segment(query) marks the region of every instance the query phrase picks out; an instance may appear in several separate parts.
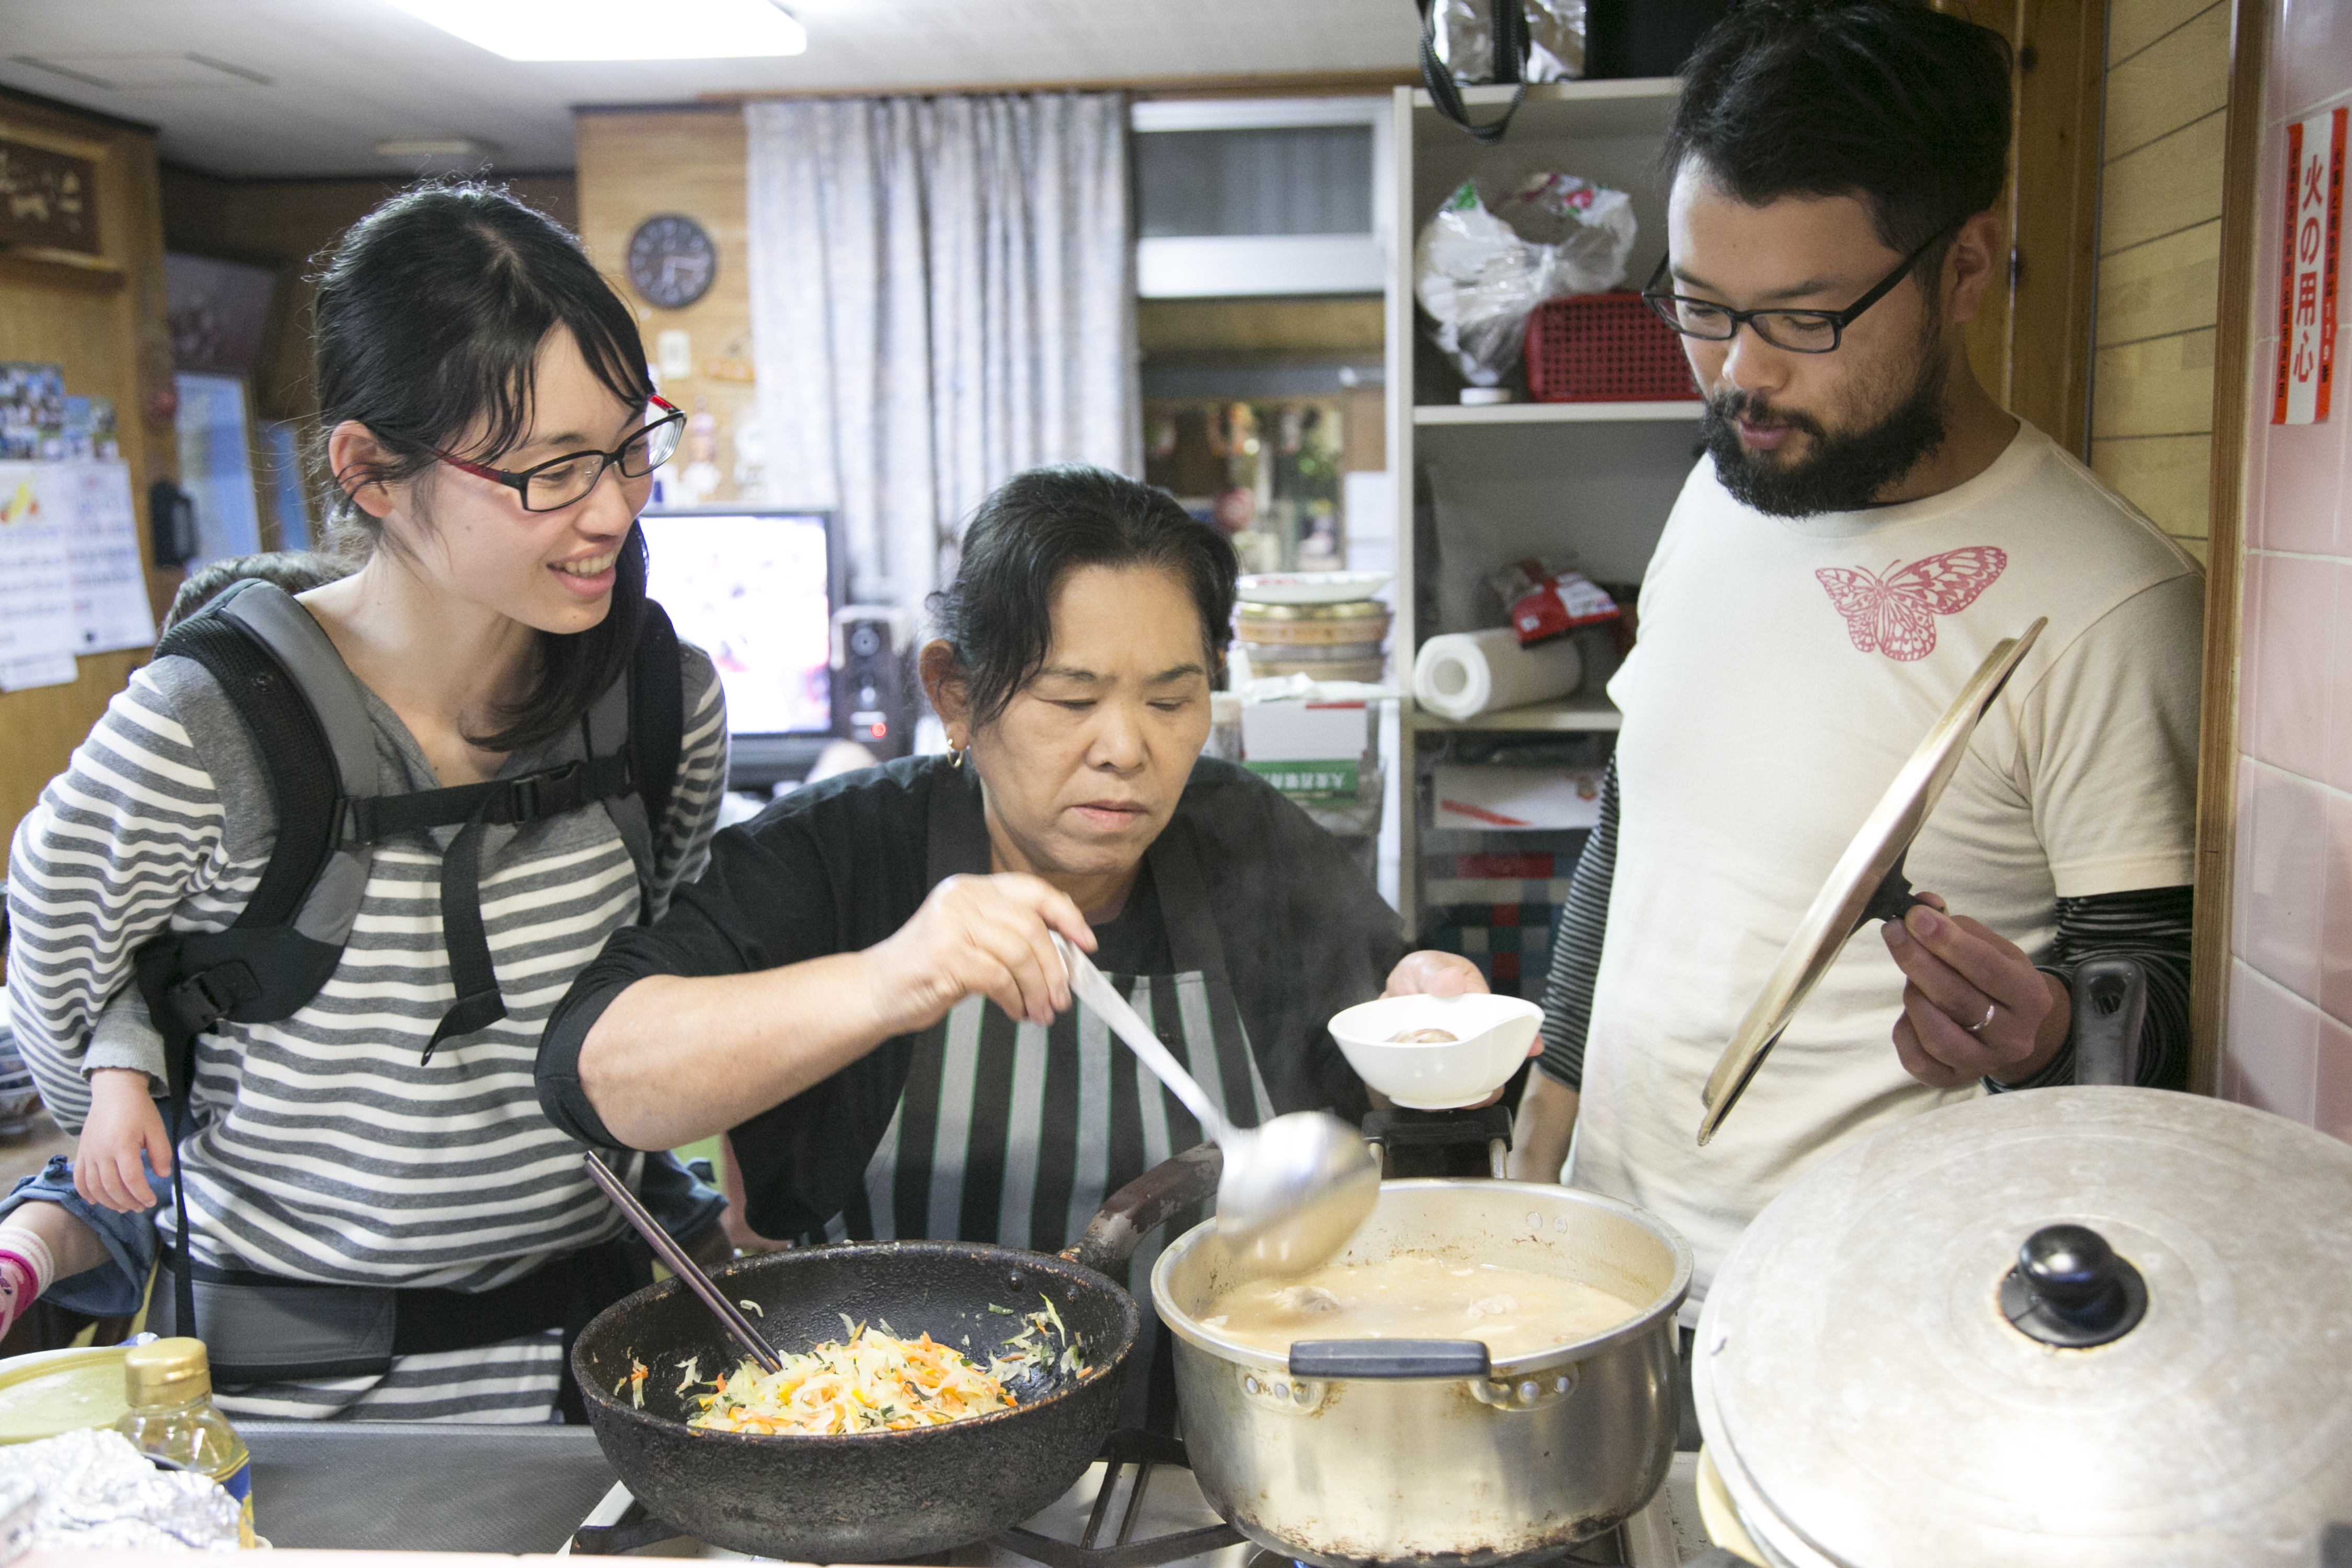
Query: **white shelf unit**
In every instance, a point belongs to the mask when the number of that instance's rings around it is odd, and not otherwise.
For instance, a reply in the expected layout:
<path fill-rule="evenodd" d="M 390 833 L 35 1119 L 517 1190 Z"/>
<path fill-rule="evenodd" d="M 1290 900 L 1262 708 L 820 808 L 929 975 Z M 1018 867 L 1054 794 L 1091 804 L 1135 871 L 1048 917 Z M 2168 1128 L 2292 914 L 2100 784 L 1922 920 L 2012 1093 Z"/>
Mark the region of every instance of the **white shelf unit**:
<path fill-rule="evenodd" d="M 1622 715 L 1603 692 L 1580 692 L 1564 698 L 1513 708 L 1491 710 L 1465 721 L 1453 721 L 1430 710 L 1415 708 L 1412 714 L 1412 727 L 1418 731 L 1562 733 L 1613 731 L 1622 726 Z"/>
<path fill-rule="evenodd" d="M 1647 401 L 1595 403 L 1514 403 L 1496 405 L 1421 405 L 1413 408 L 1413 421 L 1417 426 L 1492 426 L 1654 421 L 1687 423 L 1697 418 L 1703 406 L 1699 402 Z"/>
<path fill-rule="evenodd" d="M 1458 587 L 1461 574 L 1443 573 L 1435 615 L 1424 625 L 1420 590 L 1420 506 L 1429 504 L 1441 562 L 1448 549 L 1486 569 L 1522 555 L 1568 559 L 1597 579 L 1629 582 L 1640 579 L 1697 449 L 1698 402 L 1472 405 L 1417 399 L 1433 377 L 1425 358 L 1439 352 L 1420 335 L 1412 289 L 1412 249 L 1420 227 L 1463 180 L 1482 172 L 1510 179 L 1538 168 L 1578 174 L 1632 194 L 1638 227 L 1627 287 L 1639 286 L 1664 251 L 1665 181 L 1658 155 L 1681 85 L 1670 78 L 1530 86 L 1505 140 L 1487 148 L 1438 115 L 1424 90 L 1398 89 L 1393 99 L 1396 235 L 1387 300 L 1389 459 L 1396 488 L 1398 581 L 1391 647 L 1406 695 L 1397 737 L 1400 913 L 1409 938 L 1423 935 L 1422 834 L 1426 805 L 1415 753 L 1454 734 L 1570 734 L 1616 731 L 1622 720 L 1601 689 L 1608 669 L 1590 668 L 1582 690 L 1563 699 L 1454 722 L 1415 708 L 1409 695 L 1412 659 L 1426 637 L 1477 625 Z M 1509 88 L 1465 90 L 1481 119 L 1510 96 Z"/>

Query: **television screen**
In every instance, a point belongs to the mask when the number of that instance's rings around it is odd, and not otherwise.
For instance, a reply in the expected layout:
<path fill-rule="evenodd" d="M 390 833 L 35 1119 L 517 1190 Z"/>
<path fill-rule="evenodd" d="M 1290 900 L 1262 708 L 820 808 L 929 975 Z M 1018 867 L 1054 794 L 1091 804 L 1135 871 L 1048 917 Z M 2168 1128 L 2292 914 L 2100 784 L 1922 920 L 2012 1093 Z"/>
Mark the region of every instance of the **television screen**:
<path fill-rule="evenodd" d="M 701 647 L 712 658 L 723 681 L 731 735 L 825 734 L 832 727 L 829 659 L 835 573 L 826 513 L 710 510 L 689 511 L 647 510 L 639 519 L 649 552 L 649 595 L 666 608 L 681 637 Z"/>

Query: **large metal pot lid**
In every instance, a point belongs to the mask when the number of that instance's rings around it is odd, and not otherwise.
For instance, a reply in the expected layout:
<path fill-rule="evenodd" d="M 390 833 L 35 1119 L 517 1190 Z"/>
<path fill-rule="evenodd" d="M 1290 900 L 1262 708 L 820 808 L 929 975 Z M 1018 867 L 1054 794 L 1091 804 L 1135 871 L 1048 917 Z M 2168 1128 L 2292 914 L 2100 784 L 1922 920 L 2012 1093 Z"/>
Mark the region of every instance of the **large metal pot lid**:
<path fill-rule="evenodd" d="M 1916 901 L 1902 870 L 1906 855 L 1964 757 L 1976 727 L 2048 624 L 2042 616 L 2019 636 L 1998 642 L 1917 747 L 1863 824 L 1805 914 L 1706 1083 L 1697 1142 L 1708 1143 L 1813 988 L 1834 963 L 1848 940 L 1870 919 L 1897 919 Z"/>
<path fill-rule="evenodd" d="M 1768 1205 L 1728 1256 L 1702 1311 L 1694 1360 L 1702 1429 L 1745 1522 L 1772 1554 L 1790 1563 L 1930 1568 L 1936 1564 L 2311 1564 L 2325 1524 L 2352 1518 L 2352 1145 L 2235 1103 L 2157 1090 L 2073 1087 L 1990 1097 L 1934 1112 L 1830 1157 Z M 2138 1279 L 2084 1278 L 2098 1248 L 2079 1236 L 2043 1237 L 2036 1264 L 2046 1300 L 2005 1282 L 2031 1237 L 2066 1224 L 2093 1232 Z M 2049 1342 L 2111 1336 L 2085 1349 Z"/>

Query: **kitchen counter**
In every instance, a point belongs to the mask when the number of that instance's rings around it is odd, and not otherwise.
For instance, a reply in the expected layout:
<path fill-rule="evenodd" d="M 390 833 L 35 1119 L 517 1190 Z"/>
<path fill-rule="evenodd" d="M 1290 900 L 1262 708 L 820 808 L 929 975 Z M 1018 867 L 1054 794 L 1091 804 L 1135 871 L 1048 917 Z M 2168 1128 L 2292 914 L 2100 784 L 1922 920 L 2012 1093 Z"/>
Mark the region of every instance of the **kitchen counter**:
<path fill-rule="evenodd" d="M 320 1423 L 254 1420 L 237 1424 L 252 1452 L 257 1530 L 279 1549 L 269 1560 L 274 1568 L 397 1568 L 406 1556 L 435 1568 L 478 1568 L 563 1554 L 578 1524 L 615 1520 L 629 1500 L 586 1428 L 388 1423 Z M 1678 1455 L 1662 1495 L 1632 1523 L 1633 1568 L 1677 1568 L 1707 1550 L 1696 1507 L 1692 1455 Z M 1158 1468 L 1139 1521 L 1139 1535 L 1213 1522 L 1188 1470 Z M 1099 1463 L 1028 1527 L 1065 1542 L 1078 1539 L 1102 1479 Z M 127 1552 L 34 1553 L 11 1568 L 131 1568 L 153 1557 Z M 1030 1561 L 989 1543 L 950 1554 L 961 1568 L 1036 1568 Z M 1256 1552 L 1245 1545 L 1202 1555 L 1170 1568 L 1241 1568 Z M 737 1557 L 688 1540 L 639 1549 L 646 1556 Z"/>
<path fill-rule="evenodd" d="M 447 1552 L 550 1553 L 559 1551 L 615 1481 L 589 1428 L 416 1423 L 240 1420 L 236 1426 L 251 1451 L 256 1529 L 280 1549 L 361 1549 Z"/>

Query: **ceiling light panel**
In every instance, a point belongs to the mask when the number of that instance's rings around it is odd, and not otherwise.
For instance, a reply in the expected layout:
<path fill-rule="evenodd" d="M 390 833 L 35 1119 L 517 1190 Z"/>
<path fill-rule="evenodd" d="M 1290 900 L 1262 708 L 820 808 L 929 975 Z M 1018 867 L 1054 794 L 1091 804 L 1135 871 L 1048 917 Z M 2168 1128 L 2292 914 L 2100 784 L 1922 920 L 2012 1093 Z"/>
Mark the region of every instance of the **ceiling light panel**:
<path fill-rule="evenodd" d="M 379 158 L 401 160 L 454 158 L 489 158 L 496 151 L 494 145 L 471 138 L 385 139 L 375 143 L 374 152 Z"/>
<path fill-rule="evenodd" d="M 769 58 L 799 55 L 806 49 L 807 35 L 799 22 L 770 0 L 390 0 L 397 8 L 479 47 L 517 61 L 627 61 Z"/>
<path fill-rule="evenodd" d="M 39 56 L 16 55 L 15 61 L 108 90 L 153 92 L 232 88 L 241 85 L 271 86 L 272 79 L 267 74 L 220 57 L 198 53 L 70 51 Z"/>

